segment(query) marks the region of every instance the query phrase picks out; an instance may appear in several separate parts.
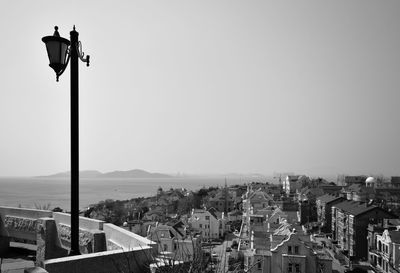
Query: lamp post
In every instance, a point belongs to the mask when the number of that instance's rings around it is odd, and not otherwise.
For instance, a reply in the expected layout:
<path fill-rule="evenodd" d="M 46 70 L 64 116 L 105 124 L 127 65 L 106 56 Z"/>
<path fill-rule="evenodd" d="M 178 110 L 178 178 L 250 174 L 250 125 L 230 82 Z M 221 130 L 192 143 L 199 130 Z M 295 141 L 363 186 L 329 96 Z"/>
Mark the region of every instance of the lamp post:
<path fill-rule="evenodd" d="M 89 55 L 84 58 L 84 54 L 81 49 L 81 44 L 78 38 L 79 33 L 75 29 L 75 25 L 70 33 L 70 40 L 60 37 L 57 26 L 55 26 L 55 31 L 53 36 L 46 36 L 41 39 L 45 43 L 50 63 L 49 66 L 56 72 L 56 81 L 58 81 L 59 77 L 65 70 L 70 59 L 71 64 L 70 69 L 70 76 L 71 88 L 70 92 L 71 126 L 71 244 L 70 255 L 80 255 L 79 246 L 79 73 L 78 58 L 89 66 Z"/>

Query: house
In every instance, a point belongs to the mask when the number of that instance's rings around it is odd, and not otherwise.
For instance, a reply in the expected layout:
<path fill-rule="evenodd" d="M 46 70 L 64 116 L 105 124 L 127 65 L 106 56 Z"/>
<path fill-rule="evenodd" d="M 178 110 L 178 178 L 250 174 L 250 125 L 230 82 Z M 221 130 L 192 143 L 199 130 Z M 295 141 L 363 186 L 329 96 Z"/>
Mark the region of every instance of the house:
<path fill-rule="evenodd" d="M 318 197 L 324 195 L 324 192 L 322 188 L 316 187 L 309 187 L 307 186 L 298 190 L 297 191 L 297 200 L 301 201 L 308 200 L 314 200 Z"/>
<path fill-rule="evenodd" d="M 193 209 L 190 216 L 188 220 L 189 224 L 193 231 L 198 232 L 204 240 L 216 239 L 220 237 L 220 222 L 215 214 L 207 210 L 203 209 Z"/>
<path fill-rule="evenodd" d="M 163 222 L 165 219 L 166 213 L 164 208 L 160 206 L 153 206 L 155 207 L 151 207 L 149 211 L 146 212 L 143 216 L 142 220 L 145 221 L 159 221 Z"/>
<path fill-rule="evenodd" d="M 207 205 L 208 207 L 212 207 L 216 209 L 218 211 L 227 213 L 235 209 L 235 197 L 233 193 L 227 190 L 229 189 L 225 188 L 223 189 L 218 191 L 214 197 L 209 198 Z"/>
<path fill-rule="evenodd" d="M 200 242 L 199 238 L 195 237 L 187 236 L 185 230 L 180 229 L 181 226 L 180 223 L 174 224 L 176 225 L 160 224 L 156 223 L 155 225 L 149 227 L 147 238 L 157 243 L 158 252 L 162 257 L 187 262 L 185 261 L 190 261 L 194 258 L 194 253 Z"/>
<path fill-rule="evenodd" d="M 345 200 L 345 198 L 339 196 L 335 196 L 330 194 L 326 194 L 324 195 L 319 197 L 318 196 L 316 200 L 317 216 L 317 220 L 320 224 L 321 226 L 321 230 L 325 232 L 326 233 L 330 233 L 331 231 L 331 226 L 332 216 L 331 218 L 332 210 L 332 205 L 339 203 Z"/>
<path fill-rule="evenodd" d="M 276 199 L 280 198 L 282 190 L 282 185 L 272 184 L 268 184 L 268 185 L 265 191 L 276 200 Z"/>
<path fill-rule="evenodd" d="M 228 221 L 240 221 L 242 218 L 243 212 L 238 210 L 235 210 L 228 213 Z"/>
<path fill-rule="evenodd" d="M 280 208 L 276 208 L 272 211 L 271 215 L 266 215 L 266 223 L 272 228 L 278 227 L 282 222 L 287 222 L 287 214 L 283 212 Z"/>
<path fill-rule="evenodd" d="M 393 215 L 389 212 L 381 208 L 374 205 L 369 205 L 366 203 L 346 200 L 332 206 L 332 239 L 337 242 L 336 247 L 349 259 L 357 260 L 358 259 L 367 259 L 368 255 L 368 243 L 367 236 L 368 232 L 367 229 L 369 223 L 376 223 L 386 218 L 393 218 Z"/>
<path fill-rule="evenodd" d="M 260 189 L 253 191 L 250 192 L 250 193 L 247 199 L 248 199 L 250 203 L 253 208 L 254 213 L 257 213 L 258 210 L 264 209 L 274 204 L 274 201 L 272 196 L 265 192 Z"/>
<path fill-rule="evenodd" d="M 291 272 L 295 273 L 306 272 L 317 272 L 332 273 L 332 260 L 325 254 L 316 250 L 310 240 L 309 236 L 299 234 L 296 232 L 291 232 L 288 237 L 275 247 L 276 248 L 271 249 L 271 259 L 270 268 L 265 272 L 282 273 Z"/>

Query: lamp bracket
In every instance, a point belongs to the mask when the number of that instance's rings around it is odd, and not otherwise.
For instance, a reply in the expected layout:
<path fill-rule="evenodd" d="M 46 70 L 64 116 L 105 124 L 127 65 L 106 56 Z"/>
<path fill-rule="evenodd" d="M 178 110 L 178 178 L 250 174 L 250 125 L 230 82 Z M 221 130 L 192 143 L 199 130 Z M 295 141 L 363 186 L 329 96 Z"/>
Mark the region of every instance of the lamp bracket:
<path fill-rule="evenodd" d="M 78 43 L 76 45 L 76 49 L 78 53 L 78 56 L 82 62 L 86 62 L 86 65 L 89 66 L 89 64 L 90 56 L 88 55 L 87 54 L 85 59 L 84 57 L 85 55 L 83 51 L 82 50 L 82 45 L 80 41 L 78 41 Z"/>

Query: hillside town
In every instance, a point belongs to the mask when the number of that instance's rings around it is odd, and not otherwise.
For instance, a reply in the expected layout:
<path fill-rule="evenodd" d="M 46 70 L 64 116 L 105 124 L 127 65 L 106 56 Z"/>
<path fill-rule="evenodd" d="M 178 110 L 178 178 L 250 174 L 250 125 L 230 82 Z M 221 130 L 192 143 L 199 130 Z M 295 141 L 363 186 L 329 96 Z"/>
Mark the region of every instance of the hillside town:
<path fill-rule="evenodd" d="M 129 200 L 105 200 L 82 211 L 79 222 L 79 255 L 68 254 L 71 248 L 71 215 L 58 208 L 51 210 L 47 208 L 31 209 L 0 206 L 0 269 L 5 272 L 47 273 L 77 272 L 213 272 L 301 273 L 384 272 L 389 273 L 400 272 L 400 177 L 338 176 L 337 181 L 330 182 L 322 178 L 313 178 L 303 175 L 279 175 L 279 183 L 261 182 L 250 182 L 240 185 L 226 185 L 219 187 L 204 187 L 196 191 L 172 188 L 165 190 L 159 187 L 154 196 L 137 198 Z"/>
<path fill-rule="evenodd" d="M 279 184 L 254 182 L 241 185 L 207 188 L 203 188 L 198 191 L 188 191 L 184 189 L 174 189 L 164 190 L 160 187 L 155 196 L 124 201 L 107 200 L 90 207 L 84 216 L 116 224 L 128 231 L 147 238 L 157 244 L 157 257 L 180 263 L 191 263 L 198 252 L 202 254 L 202 272 L 286 272 L 290 273 L 309 272 L 329 273 L 334 272 L 400 272 L 400 177 L 338 176 L 337 182 L 329 182 L 322 178 L 313 178 L 303 175 L 279 176 Z"/>

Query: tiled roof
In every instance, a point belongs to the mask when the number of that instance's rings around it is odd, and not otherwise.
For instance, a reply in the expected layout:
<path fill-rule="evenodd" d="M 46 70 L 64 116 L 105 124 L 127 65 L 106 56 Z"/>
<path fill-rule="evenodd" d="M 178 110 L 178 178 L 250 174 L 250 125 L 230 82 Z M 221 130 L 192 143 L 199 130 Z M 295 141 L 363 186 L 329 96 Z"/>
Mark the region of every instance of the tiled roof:
<path fill-rule="evenodd" d="M 335 204 L 334 207 L 335 207 L 351 214 L 356 216 L 374 209 L 379 207 L 373 205 L 367 206 L 366 203 L 362 202 L 353 201 L 345 200 L 345 201 Z"/>
<path fill-rule="evenodd" d="M 328 203 L 338 199 L 342 197 L 332 195 L 330 194 L 327 194 L 317 197 L 317 200 L 320 200 L 321 202 Z"/>
<path fill-rule="evenodd" d="M 216 210 L 214 207 L 212 207 L 208 209 L 208 211 L 215 219 L 219 219 L 218 218 L 216 214 L 217 211 Z"/>
<path fill-rule="evenodd" d="M 365 187 L 364 185 L 356 184 L 352 184 L 349 186 L 344 190 L 349 191 L 360 191 L 361 189 L 361 188 Z"/>
<path fill-rule="evenodd" d="M 400 243 L 400 231 L 396 231 L 392 230 L 394 231 L 389 231 L 389 234 L 392 242 L 396 243 Z"/>

